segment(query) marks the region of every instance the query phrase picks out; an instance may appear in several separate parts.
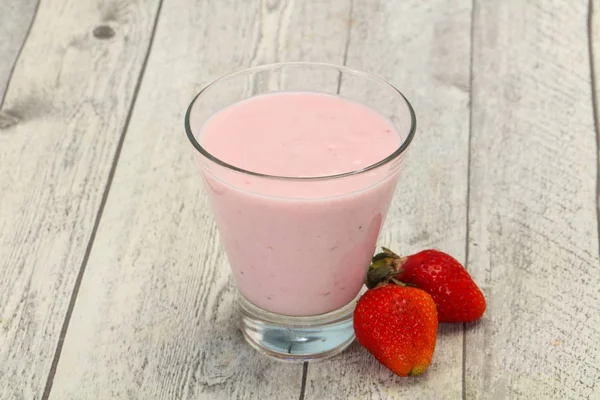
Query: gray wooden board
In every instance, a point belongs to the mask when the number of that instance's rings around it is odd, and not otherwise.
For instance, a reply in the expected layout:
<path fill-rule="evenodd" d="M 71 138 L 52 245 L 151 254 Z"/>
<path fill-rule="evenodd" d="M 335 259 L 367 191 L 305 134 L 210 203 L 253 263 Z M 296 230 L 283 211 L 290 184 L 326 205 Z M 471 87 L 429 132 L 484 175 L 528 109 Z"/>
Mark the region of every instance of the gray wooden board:
<path fill-rule="evenodd" d="M 119 5 L 98 1 L 55 0 L 41 3 L 32 29 L 14 70 L 0 115 L 3 121 L 0 129 L 0 399 L 39 399 L 43 393 L 70 300 L 110 170 L 116 147 L 125 123 L 133 93 L 146 52 L 156 9 L 156 1 L 137 1 Z M 95 26 L 109 24 L 117 33 L 111 40 L 99 40 L 91 34 Z M 32 12 L 26 8 L 16 11 L 15 20 L 25 25 Z M 14 45 L 7 51 L 2 37 L 2 58 L 14 56 Z M 14 38 L 25 37 L 10 26 Z M 3 12 L 8 2 L 1 2 Z"/>
<path fill-rule="evenodd" d="M 596 181 L 597 151 L 592 109 L 586 25 L 588 8 L 586 1 L 498 2 L 455 0 L 447 2 L 335 1 L 331 4 L 293 1 L 235 2 L 192 2 L 181 0 L 166 2 L 124 146 L 65 339 L 50 397 L 58 399 L 133 398 L 296 398 L 300 393 L 303 366 L 277 363 L 250 350 L 235 329 L 232 310 L 234 289 L 189 147 L 181 128 L 186 103 L 202 85 L 225 73 L 254 64 L 297 59 L 343 63 L 372 72 L 391 81 L 409 97 L 418 112 L 418 132 L 380 242 L 405 254 L 427 247 L 437 247 L 463 259 L 488 298 L 488 311 L 481 322 L 465 326 L 441 326 L 433 364 L 425 377 L 401 380 L 379 365 L 358 344 L 329 361 L 308 365 L 305 399 L 352 398 L 454 398 L 600 399 L 600 350 L 598 343 L 600 316 Z M 158 0 L 122 3 L 60 1 L 42 2 L 30 35 L 15 68 L 0 117 L 0 398 L 41 398 L 66 313 L 145 56 L 158 6 Z M 30 0 L 16 5 L 0 4 L 0 34 L 12 37 L 0 43 L 0 86 L 4 90 L 36 5 Z M 596 2 L 592 47 L 600 66 L 599 6 Z M 101 41 L 91 34 L 97 25 L 109 25 L 115 37 Z M 471 12 L 474 16 L 473 85 L 469 86 Z M 469 90 L 472 94 L 470 151 L 469 155 Z"/>
<path fill-rule="evenodd" d="M 404 93 L 413 104 L 417 115 L 417 132 L 414 144 L 409 151 L 403 174 L 379 242 L 404 254 L 432 247 L 447 251 L 462 261 L 465 257 L 467 178 L 469 119 L 469 69 L 471 0 L 406 1 L 354 1 L 347 62 L 349 66 L 368 71 L 387 79 Z M 403 379 L 392 374 L 356 343 L 345 353 L 326 362 L 309 364 L 306 391 L 306 399 L 390 399 L 399 398 L 434 399 L 458 399 L 462 392 L 462 325 L 441 325 L 439 331 L 435 354 L 431 367 L 424 376 L 413 379 Z"/>
<path fill-rule="evenodd" d="M 587 35 L 588 1 L 481 1 L 475 7 L 473 70 L 473 111 L 470 180 L 469 235 L 469 268 L 486 293 L 489 309 L 481 321 L 466 327 L 466 397 L 481 399 L 600 399 L 600 298 L 596 190 L 597 158 L 596 137 L 593 125 Z"/>
<path fill-rule="evenodd" d="M 37 0 L 25 0 L 16 2 L 4 1 L 0 5 L 0 105 L 7 86 L 19 51 L 22 47 L 36 10 Z M 0 127 L 9 121 L 3 122 L 8 116 L 3 117 L 0 112 Z"/>
<path fill-rule="evenodd" d="M 193 2 L 178 0 L 164 3 L 150 57 L 103 216 L 80 290 L 55 377 L 51 398 L 62 399 L 134 398 L 275 399 L 297 398 L 300 394 L 303 364 L 281 364 L 258 354 L 245 343 L 236 328 L 233 310 L 234 288 L 202 186 L 198 168 L 183 130 L 183 117 L 190 100 L 203 85 L 222 75 L 253 64 L 299 59 L 342 63 L 348 22 L 349 2 L 243 2 L 235 1 Z"/>

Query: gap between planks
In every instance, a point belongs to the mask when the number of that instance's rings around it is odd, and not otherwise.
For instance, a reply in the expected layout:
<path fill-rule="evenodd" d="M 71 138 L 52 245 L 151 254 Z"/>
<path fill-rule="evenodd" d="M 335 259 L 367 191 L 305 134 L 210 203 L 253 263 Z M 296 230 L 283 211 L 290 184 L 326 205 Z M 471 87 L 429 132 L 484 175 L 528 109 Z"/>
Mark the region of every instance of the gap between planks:
<path fill-rule="evenodd" d="M 344 67 L 347 63 L 348 54 L 350 43 L 352 27 L 352 20 L 354 5 L 354 0 L 351 0 L 348 15 L 348 24 L 346 32 L 346 38 L 344 46 L 343 59 L 342 64 Z M 301 380 L 301 385 L 299 397 L 299 400 L 305 400 L 305 395 L 308 372 L 309 362 L 304 360 L 303 365 Z M 342 73 L 340 72 L 338 77 L 337 88 L 337 93 L 339 94 L 341 88 L 342 80 Z"/>
<path fill-rule="evenodd" d="M 303 369 L 302 376 L 300 393 L 299 400 L 304 400 L 307 379 L 308 365 L 308 361 L 303 362 Z"/>
<path fill-rule="evenodd" d="M 346 66 L 348 57 L 348 53 L 350 44 L 352 27 L 352 21 L 354 6 L 354 0 L 351 0 L 350 3 L 348 15 L 348 21 L 346 33 L 346 38 L 344 48 L 342 65 Z M 303 364 L 303 369 L 301 383 L 301 388 L 300 393 L 299 400 L 304 400 L 308 371 L 309 362 L 305 361 Z M 337 88 L 336 93 L 339 94 L 341 89 L 342 79 L 342 74 L 341 70 L 338 77 Z"/>
<path fill-rule="evenodd" d="M 595 68 L 593 41 L 593 15 L 594 11 L 593 4 L 593 0 L 588 0 L 587 36 L 588 42 L 588 54 L 590 69 L 591 97 L 592 114 L 593 118 L 594 128 L 596 136 L 597 155 L 596 164 L 596 205 L 597 225 L 599 241 L 599 249 L 600 247 L 600 135 L 597 92 Z"/>
<path fill-rule="evenodd" d="M 465 255 L 464 264 L 468 271 L 470 232 L 469 224 L 470 218 L 470 204 L 471 164 L 472 140 L 473 112 L 473 73 L 474 69 L 473 62 L 474 58 L 473 54 L 474 50 L 475 22 L 475 9 L 477 5 L 477 0 L 472 0 L 471 9 L 470 44 L 469 82 L 469 113 L 467 151 L 466 197 L 465 238 Z M 466 358 L 467 354 L 467 323 L 462 323 L 462 399 L 466 400 L 466 370 L 467 362 Z"/>
<path fill-rule="evenodd" d="M 35 7 L 31 20 L 24 38 L 14 60 L 13 64 L 10 70 L 4 92 L 0 101 L 0 111 L 1 111 L 5 101 L 14 73 L 17 64 L 20 58 L 25 45 L 29 38 L 31 31 L 36 19 L 38 12 L 40 6 L 41 0 L 38 0 Z"/>
<path fill-rule="evenodd" d="M 151 51 L 162 6 L 163 0 L 159 0 L 147 50 L 142 65 L 136 84 L 131 102 L 122 132 L 117 145 L 105 187 L 92 229 L 92 230 L 74 286 L 59 336 L 59 337 L 42 397 L 42 400 L 47 400 L 49 398 L 65 338 L 81 284 L 100 222 L 108 197 L 119 159 L 125 138 L 143 79 Z M 40 0 L 37 7 L 39 7 Z"/>

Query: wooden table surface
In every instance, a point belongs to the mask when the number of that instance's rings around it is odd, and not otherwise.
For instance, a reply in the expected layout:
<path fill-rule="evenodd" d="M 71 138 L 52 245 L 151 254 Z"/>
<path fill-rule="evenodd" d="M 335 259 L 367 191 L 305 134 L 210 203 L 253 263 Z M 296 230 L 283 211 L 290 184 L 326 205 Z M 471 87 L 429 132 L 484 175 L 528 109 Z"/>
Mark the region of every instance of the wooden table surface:
<path fill-rule="evenodd" d="M 600 1 L 566 0 L 337 0 L 331 1 L 145 0 L 0 0 L 0 399 L 600 399 L 600 276 L 598 219 L 598 109 L 594 65 L 600 69 Z M 407 380 L 393 375 L 356 344 L 340 355 L 321 363 L 285 364 L 263 357 L 248 347 L 235 327 L 233 304 L 235 290 L 189 145 L 183 131 L 183 113 L 196 91 L 215 78 L 251 65 L 290 60 L 309 60 L 343 64 L 379 75 L 401 89 L 414 104 L 418 120 L 417 137 L 380 242 L 406 253 L 429 247 L 441 248 L 462 260 L 486 294 L 489 309 L 479 323 L 441 326 L 433 363 L 425 376 Z"/>

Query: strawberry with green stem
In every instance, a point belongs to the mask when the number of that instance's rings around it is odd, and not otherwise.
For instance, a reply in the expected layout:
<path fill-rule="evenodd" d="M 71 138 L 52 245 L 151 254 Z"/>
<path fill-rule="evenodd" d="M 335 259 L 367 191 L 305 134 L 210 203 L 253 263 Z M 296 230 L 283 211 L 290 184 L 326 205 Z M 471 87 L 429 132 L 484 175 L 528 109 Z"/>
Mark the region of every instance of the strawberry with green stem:
<path fill-rule="evenodd" d="M 418 287 L 431 295 L 437 307 L 439 322 L 468 322 L 478 320 L 486 310 L 486 302 L 483 294 L 464 267 L 455 259 L 448 254 L 435 250 L 427 250 L 405 257 L 399 256 L 387 248 L 383 248 L 383 252 L 374 256 L 367 277 L 367 284 L 369 288 L 374 287 L 380 283 L 395 280 Z"/>

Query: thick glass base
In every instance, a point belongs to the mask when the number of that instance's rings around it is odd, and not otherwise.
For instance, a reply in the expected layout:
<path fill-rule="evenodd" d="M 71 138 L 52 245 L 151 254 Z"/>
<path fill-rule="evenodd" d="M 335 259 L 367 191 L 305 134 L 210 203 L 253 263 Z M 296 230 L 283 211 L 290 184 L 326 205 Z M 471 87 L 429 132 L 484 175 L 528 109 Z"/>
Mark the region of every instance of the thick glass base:
<path fill-rule="evenodd" d="M 290 361 L 296 361 L 321 360 L 340 353 L 354 341 L 353 316 L 356 300 L 337 310 L 330 313 L 313 316 L 306 316 L 298 317 L 281 315 L 268 312 L 257 307 L 238 294 L 237 304 L 240 328 L 247 342 L 258 351 L 281 360 Z"/>

